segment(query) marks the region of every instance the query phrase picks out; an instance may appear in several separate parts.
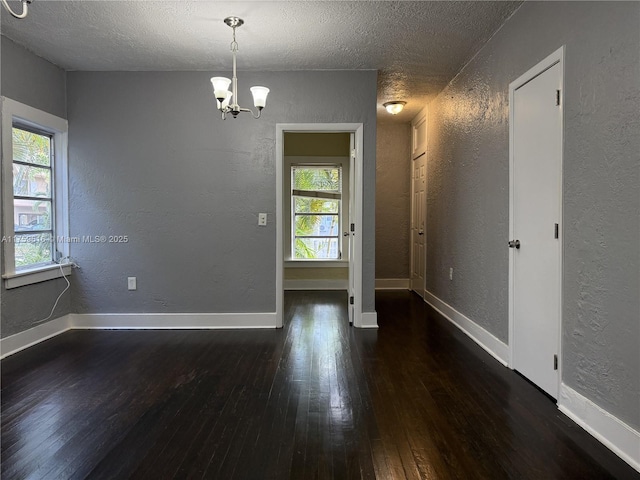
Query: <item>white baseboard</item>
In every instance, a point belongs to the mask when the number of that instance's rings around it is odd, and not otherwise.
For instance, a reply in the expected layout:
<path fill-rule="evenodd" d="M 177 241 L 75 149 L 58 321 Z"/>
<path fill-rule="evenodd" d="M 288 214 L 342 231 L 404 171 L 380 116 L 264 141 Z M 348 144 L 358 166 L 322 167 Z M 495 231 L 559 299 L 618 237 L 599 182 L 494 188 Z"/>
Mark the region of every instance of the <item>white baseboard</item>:
<path fill-rule="evenodd" d="M 137 313 L 112 314 L 70 314 L 72 328 L 79 329 L 234 329 L 257 328 L 276 328 L 276 313 Z"/>
<path fill-rule="evenodd" d="M 0 339 L 0 359 L 16 353 L 36 344 L 72 329 L 263 329 L 276 328 L 276 313 L 270 313 L 178 313 L 176 314 L 69 314 L 47 322 L 25 331 Z"/>
<path fill-rule="evenodd" d="M 348 279 L 290 279 L 288 280 L 284 280 L 284 290 L 348 290 Z"/>
<path fill-rule="evenodd" d="M 410 279 L 400 278 L 381 279 L 375 278 L 375 289 L 389 289 L 406 290 L 410 290 Z"/>
<path fill-rule="evenodd" d="M 510 362 L 509 346 L 501 341 L 482 327 L 425 289 L 424 294 L 424 300 L 447 319 L 466 334 L 485 350 L 504 365 L 508 366 Z"/>
<path fill-rule="evenodd" d="M 361 323 L 359 328 L 378 328 L 377 317 L 377 312 L 362 312 Z"/>
<path fill-rule="evenodd" d="M 10 355 L 14 354 L 31 346 L 58 335 L 71 329 L 70 314 L 62 316 L 19 333 L 0 339 L 0 358 L 4 358 Z"/>
<path fill-rule="evenodd" d="M 635 469 L 640 471 L 640 433 L 591 401 L 566 385 L 561 384 L 558 402 L 558 409 L 569 417 Z M 424 300 L 464 332 L 479 345 L 507 367 L 510 362 L 508 346 L 499 340 L 483 328 L 429 292 L 425 290 Z"/>
<path fill-rule="evenodd" d="M 562 382 L 560 389 L 558 404 L 559 410 L 570 418 L 640 473 L 640 433 Z"/>

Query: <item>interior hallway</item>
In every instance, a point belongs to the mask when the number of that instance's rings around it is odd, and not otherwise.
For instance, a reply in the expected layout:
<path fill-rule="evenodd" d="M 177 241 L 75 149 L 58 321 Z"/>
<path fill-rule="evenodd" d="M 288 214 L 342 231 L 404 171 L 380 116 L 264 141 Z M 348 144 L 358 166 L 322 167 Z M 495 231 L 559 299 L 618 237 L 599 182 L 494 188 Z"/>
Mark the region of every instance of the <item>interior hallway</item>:
<path fill-rule="evenodd" d="M 459 478 L 574 479 L 640 478 L 639 474 L 556 409 L 553 402 L 521 377 L 498 363 L 415 295 L 405 291 L 376 292 L 379 331 L 348 328 L 344 292 L 285 292 L 287 318 L 283 330 L 165 331 L 71 331 L 2 360 L 2 479 L 111 478 L 306 479 L 317 478 L 440 479 Z"/>

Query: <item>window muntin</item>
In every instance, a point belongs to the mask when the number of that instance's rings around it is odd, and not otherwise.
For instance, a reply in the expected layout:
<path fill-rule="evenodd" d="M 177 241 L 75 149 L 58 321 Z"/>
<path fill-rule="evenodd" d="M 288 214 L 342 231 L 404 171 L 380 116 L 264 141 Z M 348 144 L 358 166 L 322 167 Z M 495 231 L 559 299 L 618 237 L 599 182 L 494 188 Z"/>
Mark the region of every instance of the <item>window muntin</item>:
<path fill-rule="evenodd" d="M 53 176 L 53 135 L 26 128 L 14 122 L 12 130 L 13 180 L 14 254 L 16 271 L 52 263 L 54 259 L 55 219 Z"/>
<path fill-rule="evenodd" d="M 342 171 L 339 165 L 305 166 L 298 165 L 291 168 L 292 184 L 291 196 L 292 200 L 292 258 L 298 260 L 336 260 L 341 258 L 339 237 L 341 228 Z"/>

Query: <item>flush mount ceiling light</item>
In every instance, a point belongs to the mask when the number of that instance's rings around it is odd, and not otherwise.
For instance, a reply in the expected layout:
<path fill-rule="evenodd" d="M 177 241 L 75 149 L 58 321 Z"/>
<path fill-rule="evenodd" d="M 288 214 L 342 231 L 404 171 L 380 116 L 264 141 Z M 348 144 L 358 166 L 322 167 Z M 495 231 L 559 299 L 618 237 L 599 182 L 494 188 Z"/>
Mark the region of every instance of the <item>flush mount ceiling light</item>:
<path fill-rule="evenodd" d="M 32 0 L 22 0 L 22 5 L 23 9 L 22 13 L 19 14 L 14 12 L 9 5 L 7 1 L 8 0 L 1 0 L 6 10 L 14 17 L 20 19 L 22 19 L 26 17 L 28 12 L 28 5 L 32 3 Z"/>
<path fill-rule="evenodd" d="M 236 39 L 236 28 L 240 27 L 244 22 L 241 18 L 232 16 L 224 19 L 224 23 L 233 29 L 233 40 L 231 44 L 231 49 L 233 60 L 232 80 L 224 77 L 212 77 L 211 80 L 218 108 L 222 114 L 223 121 L 229 113 L 235 118 L 241 112 L 250 112 L 255 119 L 259 118 L 262 110 L 266 104 L 266 99 L 269 92 L 269 88 L 262 86 L 254 86 L 250 88 L 254 101 L 254 105 L 257 109 L 257 115 L 250 109 L 240 107 L 238 100 L 236 66 L 236 57 L 238 46 Z M 231 84 L 231 90 L 228 89 Z"/>
<path fill-rule="evenodd" d="M 395 115 L 396 115 L 401 112 L 406 104 L 406 102 L 404 101 L 391 101 L 383 104 L 383 105 L 390 114 Z"/>

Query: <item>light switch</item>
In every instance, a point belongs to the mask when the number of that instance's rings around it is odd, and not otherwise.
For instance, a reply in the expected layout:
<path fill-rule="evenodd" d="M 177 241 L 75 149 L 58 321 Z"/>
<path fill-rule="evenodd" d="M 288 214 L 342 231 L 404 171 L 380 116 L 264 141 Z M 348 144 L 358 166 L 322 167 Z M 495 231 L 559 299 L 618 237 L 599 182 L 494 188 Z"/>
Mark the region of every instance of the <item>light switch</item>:
<path fill-rule="evenodd" d="M 128 277 L 128 290 L 137 290 L 137 278 L 135 277 Z"/>

